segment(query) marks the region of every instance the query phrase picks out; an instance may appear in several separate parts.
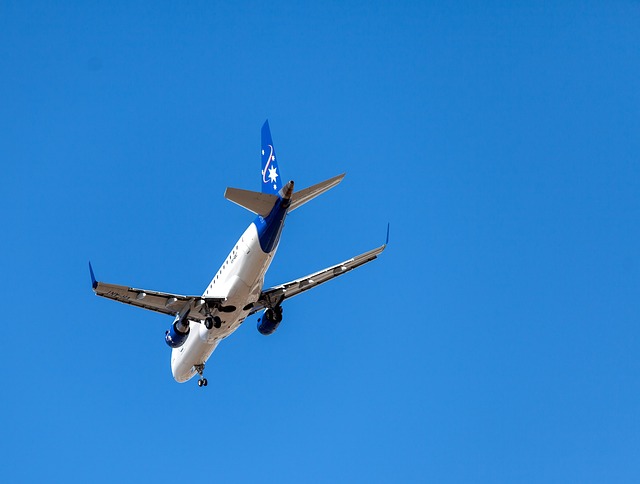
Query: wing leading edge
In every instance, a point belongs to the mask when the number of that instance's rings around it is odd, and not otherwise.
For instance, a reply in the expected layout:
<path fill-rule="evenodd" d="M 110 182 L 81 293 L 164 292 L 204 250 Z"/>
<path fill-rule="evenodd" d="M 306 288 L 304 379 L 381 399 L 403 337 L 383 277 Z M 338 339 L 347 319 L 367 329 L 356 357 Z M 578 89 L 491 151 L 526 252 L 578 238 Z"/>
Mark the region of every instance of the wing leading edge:
<path fill-rule="evenodd" d="M 261 294 L 259 299 L 251 310 L 251 314 L 255 313 L 264 309 L 280 305 L 283 301 L 322 284 L 376 259 L 381 252 L 382 254 L 388 243 L 389 231 L 387 228 L 387 240 L 385 244 L 379 247 L 340 263 L 293 281 L 264 290 Z"/>

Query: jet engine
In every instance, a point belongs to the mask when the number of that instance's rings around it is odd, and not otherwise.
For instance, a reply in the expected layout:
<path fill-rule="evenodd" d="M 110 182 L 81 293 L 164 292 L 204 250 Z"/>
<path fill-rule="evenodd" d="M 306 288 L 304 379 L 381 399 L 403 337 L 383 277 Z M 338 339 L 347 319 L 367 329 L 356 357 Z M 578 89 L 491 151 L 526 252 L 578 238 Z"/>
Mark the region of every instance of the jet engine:
<path fill-rule="evenodd" d="M 266 336 L 272 334 L 277 329 L 279 325 L 282 320 L 282 308 L 278 306 L 274 308 L 270 308 L 264 311 L 262 318 L 258 319 L 257 328 L 260 333 Z"/>
<path fill-rule="evenodd" d="M 170 327 L 170 329 L 165 332 L 165 340 L 166 344 L 172 348 L 179 348 L 185 343 L 190 331 L 189 321 L 185 318 L 180 319 L 182 318 L 178 315 Z"/>

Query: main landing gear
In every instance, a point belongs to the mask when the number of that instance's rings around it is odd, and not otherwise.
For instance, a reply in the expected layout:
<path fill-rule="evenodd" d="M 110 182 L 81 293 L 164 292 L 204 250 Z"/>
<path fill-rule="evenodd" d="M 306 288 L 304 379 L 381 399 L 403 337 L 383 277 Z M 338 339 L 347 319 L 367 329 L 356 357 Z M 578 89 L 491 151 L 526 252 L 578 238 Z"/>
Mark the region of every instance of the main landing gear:
<path fill-rule="evenodd" d="M 199 364 L 194 367 L 199 375 L 201 376 L 198 380 L 198 387 L 207 386 L 207 379 L 203 377 L 203 373 L 205 365 L 203 364 Z"/>
<path fill-rule="evenodd" d="M 222 323 L 221 319 L 216 315 L 216 316 L 206 318 L 204 323 L 207 330 L 211 330 L 214 326 L 217 330 L 221 327 Z"/>

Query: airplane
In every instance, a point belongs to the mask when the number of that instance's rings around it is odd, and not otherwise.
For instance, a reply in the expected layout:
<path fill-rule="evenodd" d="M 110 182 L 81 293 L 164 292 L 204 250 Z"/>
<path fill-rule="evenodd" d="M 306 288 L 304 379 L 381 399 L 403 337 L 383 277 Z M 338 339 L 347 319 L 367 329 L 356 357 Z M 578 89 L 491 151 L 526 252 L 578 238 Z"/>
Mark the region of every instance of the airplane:
<path fill-rule="evenodd" d="M 97 281 L 91 263 L 89 267 L 93 292 L 99 296 L 174 317 L 174 321 L 165 333 L 165 342 L 171 349 L 171 368 L 174 379 L 181 384 L 199 374 L 198 387 L 207 386 L 208 382 L 204 375 L 205 364 L 220 342 L 236 331 L 247 317 L 259 312 L 263 312 L 257 323 L 257 330 L 265 336 L 275 332 L 283 318 L 282 305 L 284 301 L 376 259 L 387 246 L 389 238 L 389 225 L 385 244 L 345 261 L 301 278 L 279 285 L 264 289 L 264 278 L 277 250 L 286 218 L 289 213 L 340 183 L 345 173 L 299 191 L 294 191 L 294 181 L 289 181 L 283 186 L 268 121 L 261 128 L 261 192 L 232 188 L 227 188 L 224 195 L 227 199 L 256 214 L 256 218 L 241 235 L 218 271 L 200 296 L 180 295 L 105 283 Z"/>

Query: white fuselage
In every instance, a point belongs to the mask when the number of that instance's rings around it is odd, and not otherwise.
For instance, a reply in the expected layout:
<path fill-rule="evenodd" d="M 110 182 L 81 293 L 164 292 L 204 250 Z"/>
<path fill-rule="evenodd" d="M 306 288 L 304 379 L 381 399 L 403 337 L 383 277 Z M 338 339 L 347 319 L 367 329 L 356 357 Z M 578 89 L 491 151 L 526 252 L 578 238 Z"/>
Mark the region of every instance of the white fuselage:
<path fill-rule="evenodd" d="M 172 349 L 171 366 L 173 377 L 178 382 L 186 382 L 196 374 L 196 365 L 202 365 L 206 362 L 220 342 L 234 332 L 241 324 L 250 312 L 252 303 L 256 302 L 260 296 L 264 281 L 264 276 L 274 257 L 277 246 L 267 254 L 261 248 L 256 225 L 252 223 L 244 232 L 219 270 L 203 293 L 204 298 L 226 298 L 224 305 L 236 307 L 232 312 L 221 312 L 217 314 L 222 321 L 221 327 L 207 330 L 204 324 L 191 323 L 191 327 L 187 340 L 181 347 Z"/>

